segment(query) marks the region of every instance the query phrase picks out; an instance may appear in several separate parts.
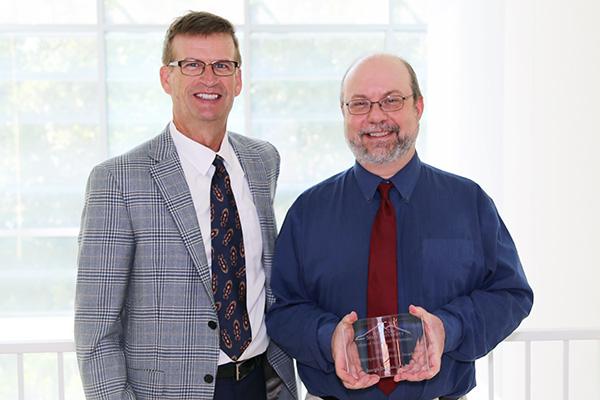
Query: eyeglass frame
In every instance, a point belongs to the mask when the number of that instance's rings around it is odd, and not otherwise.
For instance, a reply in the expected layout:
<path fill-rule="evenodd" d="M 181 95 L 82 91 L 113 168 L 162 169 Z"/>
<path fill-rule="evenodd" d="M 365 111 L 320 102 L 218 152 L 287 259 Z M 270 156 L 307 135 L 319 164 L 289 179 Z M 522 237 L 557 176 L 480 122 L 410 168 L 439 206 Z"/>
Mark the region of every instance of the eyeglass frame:
<path fill-rule="evenodd" d="M 382 98 L 377 101 L 372 101 L 366 98 L 355 99 L 342 103 L 347 107 L 348 111 L 351 115 L 364 115 L 369 114 L 372 109 L 373 104 L 378 104 L 382 112 L 392 112 L 401 110 L 404 106 L 405 101 L 410 98 L 414 96 L 414 94 L 404 96 L 391 94 L 393 95 L 388 95 Z M 351 112 L 349 104 L 355 101 L 365 101 L 370 103 L 367 112 L 358 112 L 360 113 Z M 383 106 L 381 102 L 389 98 L 400 98 L 402 101 L 399 107 L 395 109 L 389 110 L 384 110 Z"/>
<path fill-rule="evenodd" d="M 178 67 L 183 75 L 188 76 L 200 76 L 204 74 L 206 67 L 210 65 L 212 70 L 213 74 L 217 76 L 232 76 L 235 72 L 240 66 L 240 62 L 232 60 L 225 60 L 227 59 L 220 60 L 216 60 L 212 62 L 208 63 L 204 61 L 197 59 L 189 58 L 184 59 L 172 61 L 165 66 Z M 193 75 L 186 74 L 183 70 L 182 65 L 185 62 L 195 62 L 203 64 L 201 73 Z M 216 72 L 214 65 L 220 63 L 225 63 L 223 62 L 233 63 L 234 67 L 231 73 L 224 75 Z"/>

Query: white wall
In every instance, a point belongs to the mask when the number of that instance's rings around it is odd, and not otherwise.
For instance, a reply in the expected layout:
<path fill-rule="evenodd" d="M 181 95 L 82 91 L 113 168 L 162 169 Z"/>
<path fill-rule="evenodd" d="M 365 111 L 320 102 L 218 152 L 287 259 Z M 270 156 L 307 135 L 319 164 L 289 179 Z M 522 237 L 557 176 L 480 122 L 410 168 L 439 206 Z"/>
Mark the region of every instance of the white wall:
<path fill-rule="evenodd" d="M 519 328 L 600 328 L 600 265 L 598 253 L 600 246 L 600 79 L 600 2 L 596 0 L 429 0 L 428 96 L 425 100 L 428 126 L 423 155 L 427 162 L 476 180 L 494 199 L 518 247 L 524 267 L 535 292 L 534 308 L 531 315 Z M 561 342 L 532 345 L 532 399 L 563 399 Z M 580 342 L 571 346 L 569 399 L 597 398 L 600 388 L 600 345 Z M 497 354 L 496 393 L 500 399 L 524 399 L 523 348 L 508 344 Z M 471 396 L 474 400 L 487 399 L 485 374 Z"/>
<path fill-rule="evenodd" d="M 593 0 L 514 0 L 496 1 L 458 0 L 430 0 L 429 63 L 429 96 L 425 99 L 428 127 L 425 158 L 430 163 L 474 179 L 493 197 L 516 242 L 536 297 L 533 312 L 521 328 L 600 327 L 600 292 L 596 289 L 600 280 L 600 267 L 598 259 L 600 215 L 600 159 L 597 155 L 600 144 L 600 14 L 600 2 Z"/>
<path fill-rule="evenodd" d="M 537 295 L 537 304 L 530 325 L 549 327 L 562 326 L 600 327 L 600 292 L 597 288 L 600 281 L 600 264 L 597 251 L 600 246 L 600 159 L 597 153 L 600 146 L 600 33 L 598 26 L 600 2 L 593 0 L 576 0 L 566 1 L 548 0 L 526 1 L 508 0 L 506 10 L 505 73 L 505 128 L 503 158 L 504 204 L 514 226 L 515 234 L 521 242 L 523 261 L 530 266 L 529 270 Z"/>
<path fill-rule="evenodd" d="M 430 0 L 428 20 L 428 91 L 425 106 L 428 127 L 426 141 L 426 160 L 444 169 L 470 177 L 480 183 L 495 199 L 501 191 L 500 169 L 502 164 L 501 151 L 503 124 L 502 108 L 503 85 L 503 33 L 502 2 L 470 0 Z"/>

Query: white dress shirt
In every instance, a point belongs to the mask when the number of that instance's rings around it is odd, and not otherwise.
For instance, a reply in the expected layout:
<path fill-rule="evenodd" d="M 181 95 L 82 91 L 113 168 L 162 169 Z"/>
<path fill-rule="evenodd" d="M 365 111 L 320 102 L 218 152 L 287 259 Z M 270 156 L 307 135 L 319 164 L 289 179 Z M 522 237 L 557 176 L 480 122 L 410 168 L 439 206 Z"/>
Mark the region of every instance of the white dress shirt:
<path fill-rule="evenodd" d="M 262 263 L 262 236 L 257 211 L 243 170 L 230 143 L 226 134 L 218 152 L 216 153 L 211 149 L 192 140 L 178 131 L 173 122 L 170 122 L 170 132 L 177 150 L 188 186 L 190 190 L 204 244 L 207 259 L 210 272 L 211 258 L 210 187 L 215 168 L 212 164 L 217 154 L 224 159 L 224 164 L 230 177 L 232 187 L 242 226 L 246 266 L 247 306 L 252 333 L 252 341 L 238 361 L 245 360 L 265 352 L 269 343 L 264 320 L 265 306 L 265 275 Z M 233 362 L 221 349 L 218 365 Z"/>

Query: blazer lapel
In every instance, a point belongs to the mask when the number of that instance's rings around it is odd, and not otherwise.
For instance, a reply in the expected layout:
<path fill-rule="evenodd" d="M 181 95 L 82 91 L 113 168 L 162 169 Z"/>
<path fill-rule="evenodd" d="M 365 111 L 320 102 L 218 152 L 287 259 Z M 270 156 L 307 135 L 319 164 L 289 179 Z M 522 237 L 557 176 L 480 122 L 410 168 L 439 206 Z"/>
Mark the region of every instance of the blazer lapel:
<path fill-rule="evenodd" d="M 213 298 L 210 280 L 209 268 L 204 248 L 203 240 L 189 188 L 186 182 L 179 158 L 167 126 L 167 128 L 159 137 L 150 151 L 150 156 L 156 160 L 156 164 L 150 168 L 150 172 L 159 189 L 168 210 L 174 220 L 186 248 L 191 257 L 200 276 L 201 280 L 211 299 Z"/>
<path fill-rule="evenodd" d="M 274 220 L 271 204 L 270 191 L 265 166 L 259 155 L 254 152 L 249 152 L 247 148 L 237 141 L 234 136 L 230 134 L 229 136 L 231 144 L 235 152 L 245 174 L 257 211 L 261 227 L 261 231 L 263 240 L 263 246 L 267 241 L 265 227 L 269 225 L 265 222 Z"/>
<path fill-rule="evenodd" d="M 257 212 L 260 225 L 263 248 L 262 260 L 265 273 L 266 285 L 266 307 L 269 307 L 275 300 L 272 294 L 270 286 L 271 272 L 271 261 L 276 233 L 275 218 L 274 211 L 272 205 L 270 181 L 269 182 L 265 165 L 260 156 L 254 151 L 248 151 L 247 147 L 238 141 L 235 137 L 236 136 L 229 134 L 230 141 L 244 171 L 253 199 Z"/>

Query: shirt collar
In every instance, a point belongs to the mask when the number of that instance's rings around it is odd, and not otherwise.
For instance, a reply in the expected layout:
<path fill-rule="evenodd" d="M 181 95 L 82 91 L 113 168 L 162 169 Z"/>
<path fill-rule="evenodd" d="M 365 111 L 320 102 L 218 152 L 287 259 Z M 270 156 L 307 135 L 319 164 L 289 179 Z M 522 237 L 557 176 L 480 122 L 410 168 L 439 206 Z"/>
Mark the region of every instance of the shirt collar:
<path fill-rule="evenodd" d="M 416 152 L 414 156 L 405 166 L 389 179 L 384 179 L 366 170 L 363 166 L 356 162 L 353 169 L 358 185 L 366 200 L 370 202 L 373 198 L 379 184 L 384 181 L 389 181 L 392 183 L 403 199 L 409 201 L 419 176 L 421 166 L 421 162 Z"/>
<path fill-rule="evenodd" d="M 170 132 L 176 147 L 178 153 L 181 158 L 185 158 L 198 172 L 204 175 L 208 175 L 211 171 L 212 164 L 217 154 L 223 158 L 226 169 L 231 172 L 231 170 L 241 168 L 235 161 L 237 158 L 233 149 L 228 139 L 228 133 L 226 132 L 218 152 L 216 152 L 209 148 L 191 139 L 179 131 L 171 120 L 170 127 Z"/>

